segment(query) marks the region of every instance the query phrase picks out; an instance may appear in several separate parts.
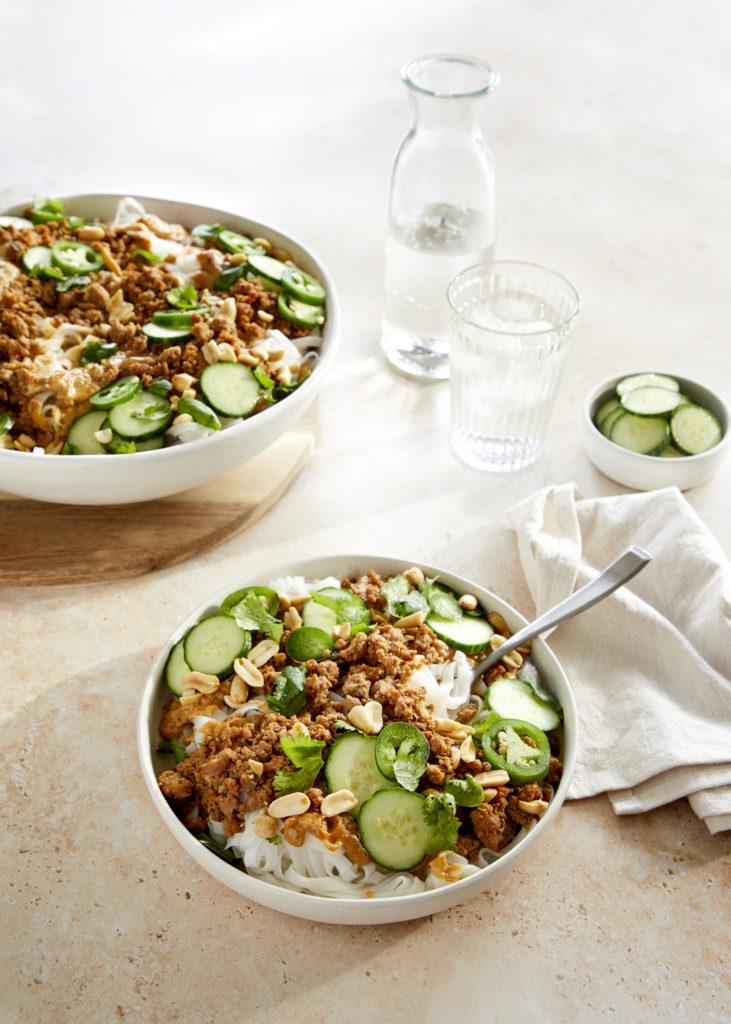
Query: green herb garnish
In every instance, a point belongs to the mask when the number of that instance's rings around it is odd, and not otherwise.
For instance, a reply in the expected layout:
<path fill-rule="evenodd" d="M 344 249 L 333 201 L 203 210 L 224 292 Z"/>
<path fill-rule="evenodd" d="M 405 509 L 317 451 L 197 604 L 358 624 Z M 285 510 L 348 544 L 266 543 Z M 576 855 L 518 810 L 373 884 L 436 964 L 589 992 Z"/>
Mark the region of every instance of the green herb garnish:
<path fill-rule="evenodd" d="M 202 835 L 197 837 L 200 843 L 218 857 L 231 864 L 235 863 L 236 858 L 232 851 L 227 849 L 211 837 L 207 835 Z"/>
<path fill-rule="evenodd" d="M 288 717 L 295 715 L 304 707 L 306 700 L 305 686 L 306 674 L 304 667 L 291 665 L 285 667 L 281 673 L 276 678 L 273 692 L 267 696 L 267 703 L 271 710 L 278 712 Z"/>
<path fill-rule="evenodd" d="M 456 851 L 458 837 L 459 821 L 456 815 L 456 802 L 454 796 L 446 792 L 439 794 L 431 794 L 425 798 L 423 813 L 425 821 L 433 827 L 433 835 L 426 852 L 427 856 L 433 856 L 444 850 Z"/>
<path fill-rule="evenodd" d="M 90 341 L 84 346 L 79 359 L 79 365 L 83 366 L 91 364 L 100 363 L 105 359 L 113 355 L 117 350 L 117 344 L 113 342 L 106 342 Z"/>
<path fill-rule="evenodd" d="M 159 263 L 164 262 L 164 257 L 163 257 L 143 248 L 138 248 L 133 252 L 133 257 L 137 257 L 142 258 L 150 262 Z"/>
<path fill-rule="evenodd" d="M 274 775 L 273 785 L 275 792 L 279 795 L 284 795 L 291 792 L 304 791 L 313 785 L 324 764 L 322 752 L 326 744 L 322 741 L 315 741 L 303 733 L 293 738 L 286 734 L 282 736 L 280 741 L 283 752 L 295 766 L 296 771 L 279 771 Z"/>
<path fill-rule="evenodd" d="M 484 802 L 485 797 L 483 788 L 475 780 L 473 776 L 469 775 L 464 778 L 458 779 L 459 778 L 448 779 L 445 784 L 444 791 L 453 797 L 458 806 L 473 808 L 478 806 Z"/>
<path fill-rule="evenodd" d="M 187 756 L 183 743 L 176 739 L 160 740 L 156 749 L 158 753 L 173 753 L 177 764 L 185 760 Z"/>

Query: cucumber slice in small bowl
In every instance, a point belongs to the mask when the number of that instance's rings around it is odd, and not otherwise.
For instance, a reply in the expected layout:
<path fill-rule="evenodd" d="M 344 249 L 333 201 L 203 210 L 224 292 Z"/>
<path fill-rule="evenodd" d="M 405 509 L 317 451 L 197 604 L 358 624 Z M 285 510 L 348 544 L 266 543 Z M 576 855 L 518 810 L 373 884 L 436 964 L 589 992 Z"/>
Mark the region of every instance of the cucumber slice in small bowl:
<path fill-rule="evenodd" d="M 717 418 L 708 410 L 696 405 L 684 404 L 675 411 L 670 420 L 670 432 L 673 443 L 680 453 L 686 455 L 696 455 L 704 453 L 719 444 L 724 433 Z"/>
<path fill-rule="evenodd" d="M 639 416 L 667 416 L 675 410 L 679 402 L 679 390 L 647 385 L 646 386 L 634 388 L 623 395 L 620 400 L 622 407 L 627 411 Z"/>
<path fill-rule="evenodd" d="M 667 420 L 662 417 L 639 416 L 627 411 L 615 421 L 611 429 L 610 440 L 614 443 L 633 452 L 648 455 L 660 455 L 669 441 L 669 429 Z"/>

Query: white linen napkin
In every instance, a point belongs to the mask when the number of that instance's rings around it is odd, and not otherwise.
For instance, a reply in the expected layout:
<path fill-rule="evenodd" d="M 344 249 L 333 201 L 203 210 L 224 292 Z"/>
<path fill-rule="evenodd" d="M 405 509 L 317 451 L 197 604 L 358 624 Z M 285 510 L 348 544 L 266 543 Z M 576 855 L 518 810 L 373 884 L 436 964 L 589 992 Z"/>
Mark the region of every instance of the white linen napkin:
<path fill-rule="evenodd" d="M 731 567 L 719 545 L 677 488 L 584 500 L 573 483 L 545 488 L 508 510 L 508 518 L 516 533 L 523 568 L 539 615 L 584 584 L 633 544 L 646 548 L 654 558 L 633 580 L 593 607 L 557 627 L 549 642 L 567 673 L 575 695 L 579 720 L 579 752 L 568 798 L 580 798 L 607 792 L 616 814 L 644 812 L 684 796 L 713 833 L 731 828 Z"/>

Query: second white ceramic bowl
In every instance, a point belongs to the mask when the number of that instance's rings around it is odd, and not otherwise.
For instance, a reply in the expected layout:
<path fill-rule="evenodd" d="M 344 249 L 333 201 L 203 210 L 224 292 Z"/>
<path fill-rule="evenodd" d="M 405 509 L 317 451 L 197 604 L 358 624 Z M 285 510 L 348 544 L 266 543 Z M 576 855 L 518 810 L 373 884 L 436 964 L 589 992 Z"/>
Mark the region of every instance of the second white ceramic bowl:
<path fill-rule="evenodd" d="M 0 449 L 0 488 L 15 495 L 47 502 L 86 505 L 106 505 L 148 501 L 181 492 L 210 481 L 254 457 L 277 440 L 302 416 L 317 394 L 337 355 L 339 322 L 338 300 L 333 280 L 325 266 L 309 248 L 274 227 L 219 209 L 167 200 L 136 196 L 146 210 L 169 222 L 180 223 L 189 229 L 200 223 L 218 222 L 252 237 L 264 237 L 289 252 L 300 267 L 322 281 L 327 293 L 327 318 L 322 330 L 320 357 L 310 377 L 282 401 L 235 426 L 197 441 L 149 452 L 105 456 L 49 455 Z M 62 196 L 66 211 L 89 219 L 112 219 L 121 195 Z M 7 213 L 22 214 L 22 208 L 14 208 Z"/>

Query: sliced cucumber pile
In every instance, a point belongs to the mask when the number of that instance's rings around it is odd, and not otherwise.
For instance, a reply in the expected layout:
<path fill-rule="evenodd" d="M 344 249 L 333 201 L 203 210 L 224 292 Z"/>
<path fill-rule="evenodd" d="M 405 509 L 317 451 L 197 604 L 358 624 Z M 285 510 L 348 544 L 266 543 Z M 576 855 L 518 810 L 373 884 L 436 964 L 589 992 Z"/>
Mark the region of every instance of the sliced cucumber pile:
<path fill-rule="evenodd" d="M 594 416 L 594 423 L 601 433 L 618 446 L 642 454 L 669 458 L 700 454 L 717 445 L 722 438 L 723 431 L 718 420 L 709 410 L 694 403 L 681 392 L 679 382 L 669 375 L 654 373 L 640 373 L 623 378 L 616 386 L 615 393 L 600 404 Z"/>

